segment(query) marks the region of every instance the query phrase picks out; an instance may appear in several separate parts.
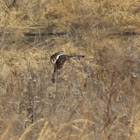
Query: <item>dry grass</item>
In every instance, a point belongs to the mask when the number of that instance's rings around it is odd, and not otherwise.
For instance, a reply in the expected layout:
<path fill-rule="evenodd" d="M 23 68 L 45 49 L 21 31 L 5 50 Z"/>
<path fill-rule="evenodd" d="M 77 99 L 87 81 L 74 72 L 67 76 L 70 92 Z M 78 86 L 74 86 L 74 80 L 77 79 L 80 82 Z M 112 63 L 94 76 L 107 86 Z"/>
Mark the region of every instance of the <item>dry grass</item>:
<path fill-rule="evenodd" d="M 0 92 L 0 140 L 29 140 L 33 139 L 38 140 L 119 140 L 139 140 L 140 138 L 140 55 L 140 29 L 139 25 L 140 21 L 140 2 L 137 0 L 119 0 L 115 1 L 109 0 L 37 0 L 12 0 L 0 0 Z M 82 54 L 86 57 L 80 60 L 74 59 L 67 62 L 55 84 L 51 83 L 51 76 L 53 71 L 53 67 L 49 60 L 50 56 L 56 51 L 63 51 L 67 54 Z"/>

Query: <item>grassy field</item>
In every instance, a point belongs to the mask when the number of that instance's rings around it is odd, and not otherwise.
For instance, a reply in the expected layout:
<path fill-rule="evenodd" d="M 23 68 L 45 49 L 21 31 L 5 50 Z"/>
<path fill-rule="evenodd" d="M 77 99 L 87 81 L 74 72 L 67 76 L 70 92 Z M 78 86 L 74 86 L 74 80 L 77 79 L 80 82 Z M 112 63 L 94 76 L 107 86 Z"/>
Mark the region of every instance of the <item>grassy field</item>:
<path fill-rule="evenodd" d="M 140 0 L 46 0 L 0 0 L 0 140 L 140 140 L 140 7 Z M 65 64 L 56 83 L 52 83 L 53 64 L 50 63 L 50 57 L 54 52 L 64 51 L 64 53 L 70 55 L 76 54 L 85 55 L 85 58 L 79 59 L 72 59 Z"/>

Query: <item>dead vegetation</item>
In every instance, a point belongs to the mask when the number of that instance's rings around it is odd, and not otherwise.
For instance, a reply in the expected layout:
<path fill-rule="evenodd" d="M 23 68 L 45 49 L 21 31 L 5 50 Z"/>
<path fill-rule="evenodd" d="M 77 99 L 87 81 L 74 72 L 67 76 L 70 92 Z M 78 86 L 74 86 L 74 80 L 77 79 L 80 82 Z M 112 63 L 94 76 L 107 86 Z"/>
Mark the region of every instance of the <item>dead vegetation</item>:
<path fill-rule="evenodd" d="M 115 1 L 109 0 L 72 0 L 68 1 L 64 0 L 12 0 L 0 0 L 0 92 L 0 140 L 29 140 L 33 139 L 38 140 L 105 140 L 140 140 L 140 78 L 140 36 L 139 38 L 140 29 L 139 25 L 140 21 L 140 2 L 137 0 L 119 0 Z M 51 55 L 58 51 L 63 51 L 67 54 L 81 54 L 87 56 L 82 60 L 73 59 L 67 62 L 55 84 L 51 83 L 51 78 L 53 71 L 53 66 L 49 61 Z"/>

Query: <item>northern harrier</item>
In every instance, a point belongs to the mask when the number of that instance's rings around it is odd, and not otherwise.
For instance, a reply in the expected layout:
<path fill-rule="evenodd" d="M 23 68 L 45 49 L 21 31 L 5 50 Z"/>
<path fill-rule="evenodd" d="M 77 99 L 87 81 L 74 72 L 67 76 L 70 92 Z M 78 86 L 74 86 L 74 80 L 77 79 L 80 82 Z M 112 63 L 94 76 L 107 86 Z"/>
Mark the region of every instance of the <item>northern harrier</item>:
<path fill-rule="evenodd" d="M 85 57 L 82 55 L 66 55 L 62 53 L 64 52 L 58 52 L 54 54 L 50 57 L 50 61 L 54 64 L 54 71 L 52 77 L 52 82 L 54 83 L 56 78 L 54 78 L 60 74 L 60 69 L 63 68 L 64 63 L 68 60 L 73 57 L 80 58 Z"/>

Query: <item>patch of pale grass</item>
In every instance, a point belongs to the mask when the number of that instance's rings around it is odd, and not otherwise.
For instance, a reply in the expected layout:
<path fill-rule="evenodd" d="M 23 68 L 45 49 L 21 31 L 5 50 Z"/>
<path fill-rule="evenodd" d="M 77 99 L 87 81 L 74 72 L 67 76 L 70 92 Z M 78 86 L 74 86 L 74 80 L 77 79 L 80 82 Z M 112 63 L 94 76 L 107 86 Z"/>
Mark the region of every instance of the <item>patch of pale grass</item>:
<path fill-rule="evenodd" d="M 111 29 L 119 29 L 126 31 L 131 29 L 136 31 L 140 22 L 140 18 L 138 6 L 139 8 L 140 4 L 137 0 L 127 0 L 121 1 L 123 0 L 114 1 L 108 0 L 100 1 L 84 0 L 80 1 L 74 0 L 69 1 L 61 0 L 63 1 L 53 0 L 49 2 L 45 0 L 37 1 L 39 0 L 32 0 L 31 2 L 25 1 L 17 1 L 18 9 L 18 10 L 15 8 L 11 8 L 11 9 L 7 7 L 5 2 L 4 1 L 0 1 L 0 9 L 1 13 L 0 18 L 1 22 L 1 26 L 5 26 L 6 25 L 11 27 L 14 28 L 18 27 L 19 28 L 27 28 L 33 25 L 46 26 L 46 27 L 51 24 L 55 25 L 55 29 L 62 31 L 66 30 L 69 31 L 73 23 L 84 24 L 87 20 L 91 26 L 96 23 L 97 25 L 99 24 L 103 26 L 107 26 Z"/>
<path fill-rule="evenodd" d="M 3 140 L 7 139 L 7 135 L 8 135 L 13 125 L 11 122 L 10 122 L 7 127 L 3 134 L 0 136 L 0 139 Z"/>
<path fill-rule="evenodd" d="M 46 120 L 43 118 L 41 119 L 40 119 L 35 122 L 27 127 L 23 133 L 19 138 L 19 140 L 25 140 L 26 139 L 26 135 L 31 131 L 34 126 Z"/>
<path fill-rule="evenodd" d="M 130 123 L 130 128 L 132 132 L 132 135 L 130 135 L 130 138 L 136 140 L 140 139 L 140 110 L 138 110 L 138 111 L 133 117 L 132 115 L 132 119 Z"/>

